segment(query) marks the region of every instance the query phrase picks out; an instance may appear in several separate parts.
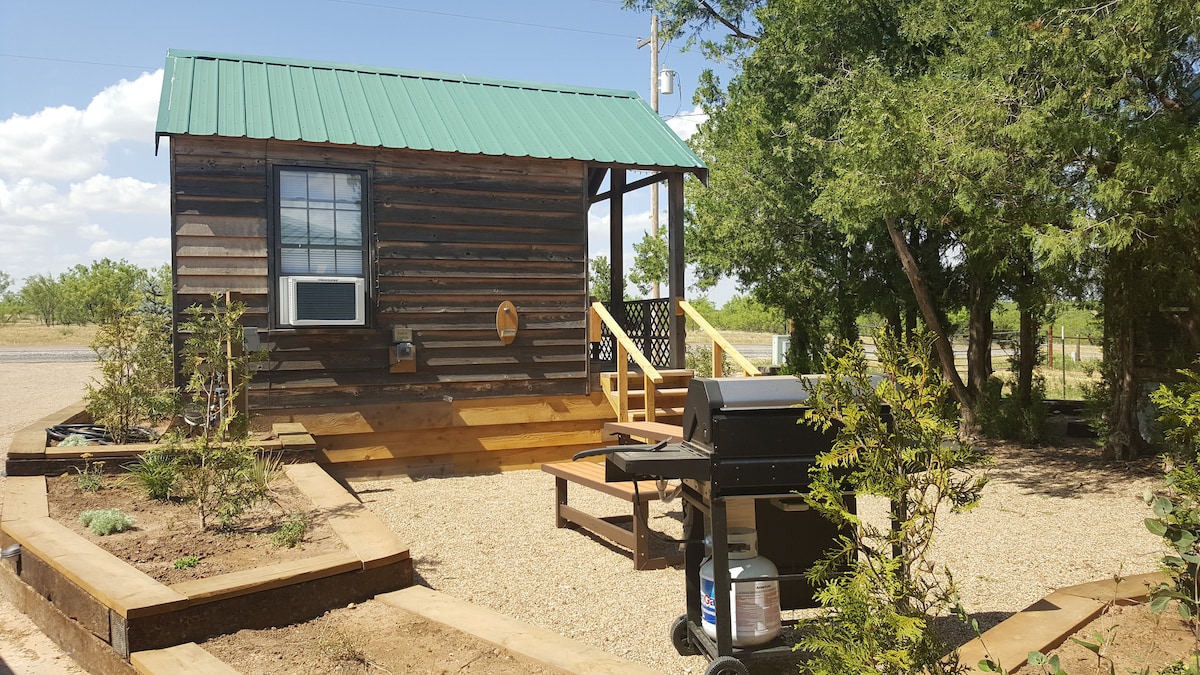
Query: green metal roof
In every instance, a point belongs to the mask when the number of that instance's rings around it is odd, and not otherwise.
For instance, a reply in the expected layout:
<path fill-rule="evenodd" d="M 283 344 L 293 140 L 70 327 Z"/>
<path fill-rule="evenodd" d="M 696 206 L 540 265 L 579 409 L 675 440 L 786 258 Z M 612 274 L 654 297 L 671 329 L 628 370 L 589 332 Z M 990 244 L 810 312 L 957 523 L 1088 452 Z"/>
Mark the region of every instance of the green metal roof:
<path fill-rule="evenodd" d="M 168 50 L 156 130 L 157 137 L 180 134 L 297 141 L 491 155 L 561 159 L 684 170 L 707 174 L 707 166 L 635 92 L 534 83 L 321 62 Z"/>

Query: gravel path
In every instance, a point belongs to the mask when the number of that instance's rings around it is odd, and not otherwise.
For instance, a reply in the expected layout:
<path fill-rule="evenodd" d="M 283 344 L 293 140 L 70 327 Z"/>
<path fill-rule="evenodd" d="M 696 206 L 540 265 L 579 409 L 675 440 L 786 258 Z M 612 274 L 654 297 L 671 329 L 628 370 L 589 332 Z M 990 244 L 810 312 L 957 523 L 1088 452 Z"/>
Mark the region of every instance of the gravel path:
<path fill-rule="evenodd" d="M 410 544 L 419 578 L 434 588 L 669 673 L 702 673 L 706 664 L 702 658 L 677 656 L 666 637 L 671 622 L 685 611 L 682 570 L 634 571 L 628 554 L 580 531 L 553 527 L 554 477 L 537 470 L 483 476 L 353 482 L 363 501 Z M 1140 494 L 1155 483 L 1146 466 L 1115 468 L 1097 462 L 1095 448 L 1025 450 L 996 445 L 989 450 L 996 460 L 980 507 L 967 513 L 947 516 L 942 522 L 937 554 L 958 580 L 965 605 L 985 629 L 1059 587 L 1124 574 L 1154 571 L 1160 543 L 1141 524 L 1147 513 Z M 571 501 L 592 513 L 627 514 L 628 503 L 580 488 L 571 492 Z M 678 503 L 652 511 L 651 526 L 679 536 Z M 884 514 L 882 502 L 862 504 L 862 511 Z M 795 672 L 794 667 L 771 668 L 763 672 Z"/>
<path fill-rule="evenodd" d="M 628 554 L 580 531 L 553 527 L 554 479 L 539 471 L 518 471 L 494 475 L 413 480 L 403 478 L 352 483 L 364 501 L 410 544 L 419 579 L 434 588 L 659 669 L 667 673 L 702 673 L 706 664 L 701 657 L 677 657 L 665 636 L 672 620 L 684 611 L 683 574 L 681 570 L 634 571 Z M 1141 525 L 1148 513 L 1139 496 L 1156 483 L 1147 464 L 1115 467 L 1097 462 L 1095 448 L 1018 449 L 993 445 L 992 479 L 979 509 L 943 520 L 937 552 L 959 581 L 966 606 L 986 628 L 1058 587 L 1112 576 L 1153 571 L 1161 546 Z M 13 432 L 46 414 L 80 399 L 94 363 L 0 363 L 0 462 L 6 454 Z M 0 672 L 49 674 L 82 672 L 10 604 L 0 599 Z M 571 502 L 593 513 L 627 514 L 628 503 L 583 489 L 572 489 Z M 651 525 L 673 536 L 680 535 L 678 503 L 652 509 Z M 862 508 L 880 511 L 877 503 Z"/>

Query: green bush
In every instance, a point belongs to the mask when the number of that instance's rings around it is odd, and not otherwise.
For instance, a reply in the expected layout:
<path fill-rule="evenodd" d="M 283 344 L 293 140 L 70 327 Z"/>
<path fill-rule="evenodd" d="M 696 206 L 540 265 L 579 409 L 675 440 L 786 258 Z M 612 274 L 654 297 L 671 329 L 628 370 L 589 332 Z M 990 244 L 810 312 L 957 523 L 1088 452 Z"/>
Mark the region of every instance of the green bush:
<path fill-rule="evenodd" d="M 173 564 L 174 568 L 180 570 L 195 568 L 200 562 L 200 557 L 193 555 L 188 555 L 176 559 Z"/>
<path fill-rule="evenodd" d="M 166 448 L 158 448 L 141 454 L 136 460 L 123 466 L 150 499 L 166 500 L 177 494 L 177 485 L 179 481 L 178 453 Z"/>
<path fill-rule="evenodd" d="M 79 521 L 97 535 L 102 536 L 131 529 L 135 523 L 135 519 L 125 514 L 118 509 L 103 509 L 101 510 L 88 510 L 80 514 Z"/>
<path fill-rule="evenodd" d="M 280 547 L 293 548 L 301 543 L 309 526 L 309 519 L 306 513 L 299 512 L 291 514 L 271 537 L 273 545 Z"/>

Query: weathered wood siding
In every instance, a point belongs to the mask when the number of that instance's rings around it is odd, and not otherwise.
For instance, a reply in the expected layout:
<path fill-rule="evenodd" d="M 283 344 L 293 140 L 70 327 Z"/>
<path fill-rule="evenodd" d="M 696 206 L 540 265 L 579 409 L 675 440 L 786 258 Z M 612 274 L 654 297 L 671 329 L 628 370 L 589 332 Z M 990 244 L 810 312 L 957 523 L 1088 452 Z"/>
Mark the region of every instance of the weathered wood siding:
<path fill-rule="evenodd" d="M 210 293 L 232 291 L 250 307 L 244 323 L 259 328 L 261 341 L 270 351 L 269 364 L 255 377 L 250 394 L 252 410 L 370 404 L 437 399 L 532 395 L 570 395 L 586 393 L 586 169 L 582 162 L 523 159 L 253 140 L 177 137 L 171 139 L 177 319 L 190 304 L 207 301 Z M 352 168 L 369 172 L 368 211 L 374 236 L 372 263 L 375 274 L 368 328 L 276 328 L 271 325 L 271 305 L 276 299 L 270 278 L 273 166 Z M 388 373 L 392 326 L 411 328 L 417 350 L 416 373 Z M 503 300 L 514 302 L 521 320 L 516 342 L 504 347 L 495 331 L 496 309 Z"/>

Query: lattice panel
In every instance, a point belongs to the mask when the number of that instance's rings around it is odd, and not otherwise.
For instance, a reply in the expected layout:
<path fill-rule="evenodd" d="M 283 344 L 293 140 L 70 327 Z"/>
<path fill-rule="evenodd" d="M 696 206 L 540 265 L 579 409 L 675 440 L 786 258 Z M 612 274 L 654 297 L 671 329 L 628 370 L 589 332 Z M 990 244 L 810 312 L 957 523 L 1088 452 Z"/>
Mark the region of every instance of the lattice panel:
<path fill-rule="evenodd" d="M 671 305 L 668 299 L 633 301 L 624 303 L 625 319 L 621 326 L 626 333 L 656 367 L 670 367 L 670 345 L 669 336 L 671 313 Z M 592 360 L 615 363 L 616 344 L 607 326 L 602 326 L 601 341 L 592 345 Z M 616 316 L 611 303 L 604 304 Z M 631 357 L 630 364 L 635 364 Z"/>

